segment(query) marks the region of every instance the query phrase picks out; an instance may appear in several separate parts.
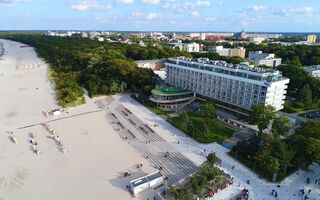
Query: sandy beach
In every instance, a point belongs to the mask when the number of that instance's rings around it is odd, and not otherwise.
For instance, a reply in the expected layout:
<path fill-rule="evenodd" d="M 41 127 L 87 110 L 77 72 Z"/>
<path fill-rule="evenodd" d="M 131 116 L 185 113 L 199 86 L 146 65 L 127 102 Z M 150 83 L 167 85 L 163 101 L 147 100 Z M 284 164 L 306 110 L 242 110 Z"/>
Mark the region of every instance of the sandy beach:
<path fill-rule="evenodd" d="M 129 181 L 155 171 L 147 161 L 138 154 L 136 150 L 121 139 L 111 126 L 105 119 L 105 113 L 95 103 L 96 99 L 87 99 L 87 104 L 68 109 L 60 115 L 55 117 L 51 116 L 47 118 L 41 113 L 43 109 L 52 109 L 58 107 L 55 98 L 54 86 L 48 80 L 48 66 L 36 56 L 35 50 L 31 47 L 20 48 L 24 44 L 5 40 L 0 40 L 3 45 L 5 53 L 0 61 L 0 89 L 1 93 L 0 112 L 0 200 L 32 199 L 36 200 L 79 199 L 129 199 L 133 198 L 126 189 Z M 54 140 L 49 137 L 51 135 L 40 123 L 51 120 L 55 120 L 48 123 L 53 130 L 55 130 L 67 152 L 63 153 Z M 38 143 L 37 147 L 41 154 L 37 155 L 29 141 L 31 132 L 37 134 L 35 139 Z M 15 138 L 19 141 L 16 145 L 10 139 L 7 130 L 13 130 Z M 134 167 L 139 163 L 143 163 L 143 170 L 138 170 Z M 128 177 L 122 177 L 125 171 L 131 171 L 132 175 Z"/>

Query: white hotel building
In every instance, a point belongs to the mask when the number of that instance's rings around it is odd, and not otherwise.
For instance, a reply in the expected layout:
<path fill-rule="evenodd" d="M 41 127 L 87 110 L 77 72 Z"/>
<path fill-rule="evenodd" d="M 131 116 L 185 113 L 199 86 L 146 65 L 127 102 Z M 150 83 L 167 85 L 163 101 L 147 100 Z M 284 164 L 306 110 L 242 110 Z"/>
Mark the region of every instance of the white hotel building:
<path fill-rule="evenodd" d="M 224 61 L 211 61 L 207 58 L 203 58 L 196 60 L 184 57 L 177 58 L 169 58 L 165 64 L 167 73 L 166 82 L 167 84 L 190 90 L 201 96 L 212 98 L 218 104 L 231 109 L 239 107 L 249 111 L 252 105 L 261 103 L 274 106 L 277 110 L 281 110 L 283 107 L 287 85 L 289 83 L 289 79 L 282 76 L 281 72 L 275 70 L 258 68 L 250 66 L 229 64 Z"/>

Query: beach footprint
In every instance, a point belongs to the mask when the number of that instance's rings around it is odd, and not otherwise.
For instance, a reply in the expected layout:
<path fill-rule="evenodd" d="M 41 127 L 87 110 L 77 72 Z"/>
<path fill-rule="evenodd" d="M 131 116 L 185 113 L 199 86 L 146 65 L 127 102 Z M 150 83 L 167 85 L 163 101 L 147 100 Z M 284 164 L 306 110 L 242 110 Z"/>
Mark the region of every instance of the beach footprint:
<path fill-rule="evenodd" d="M 5 190 L 9 192 L 17 190 L 23 187 L 24 185 L 24 180 L 28 174 L 26 169 L 18 169 L 13 175 L 6 177 L 5 176 L 1 177 L 0 178 L 0 186 L 4 188 Z"/>

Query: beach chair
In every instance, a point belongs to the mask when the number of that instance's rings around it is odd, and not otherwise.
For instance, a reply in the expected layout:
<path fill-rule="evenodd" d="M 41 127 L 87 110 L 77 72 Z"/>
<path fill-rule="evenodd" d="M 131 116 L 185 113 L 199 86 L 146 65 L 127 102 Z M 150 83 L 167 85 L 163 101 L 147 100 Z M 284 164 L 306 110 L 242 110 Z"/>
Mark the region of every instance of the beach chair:
<path fill-rule="evenodd" d="M 18 144 L 18 141 L 15 137 L 11 136 L 11 138 L 14 143 L 14 144 Z"/>

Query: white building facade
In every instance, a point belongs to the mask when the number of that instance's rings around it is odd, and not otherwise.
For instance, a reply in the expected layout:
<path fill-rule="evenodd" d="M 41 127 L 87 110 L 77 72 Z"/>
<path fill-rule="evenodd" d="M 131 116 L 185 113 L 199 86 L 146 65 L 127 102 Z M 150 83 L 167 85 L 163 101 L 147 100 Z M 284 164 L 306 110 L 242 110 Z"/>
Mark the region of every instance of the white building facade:
<path fill-rule="evenodd" d="M 281 58 L 275 58 L 275 54 L 263 53 L 261 52 L 263 51 L 257 51 L 253 52 L 249 52 L 248 59 L 249 61 L 254 62 L 256 66 L 262 65 L 266 65 L 271 67 L 275 67 L 281 64 L 282 60 Z"/>
<path fill-rule="evenodd" d="M 209 50 L 219 54 L 221 56 L 238 56 L 244 58 L 245 56 L 246 49 L 242 47 L 232 48 L 225 48 L 222 46 L 215 46 L 213 47 Z"/>
<path fill-rule="evenodd" d="M 310 66 L 302 68 L 304 69 L 314 77 L 320 79 L 320 65 L 313 65 L 315 66 Z"/>
<path fill-rule="evenodd" d="M 184 43 L 183 46 L 183 51 L 190 52 L 199 52 L 200 48 L 200 45 L 197 43 Z"/>
<path fill-rule="evenodd" d="M 221 56 L 230 56 L 230 50 L 229 48 L 225 48 L 222 46 L 215 46 L 213 47 L 212 47 L 211 51 L 212 51 L 219 54 Z"/>
<path fill-rule="evenodd" d="M 229 64 L 224 61 L 211 61 L 205 58 L 199 61 L 193 60 L 190 58 L 180 57 L 178 58 L 169 58 L 165 64 L 167 73 L 166 82 L 167 84 L 193 91 L 199 95 L 213 99 L 219 103 L 230 105 L 248 110 L 255 104 L 262 104 L 274 106 L 276 110 L 281 110 L 283 107 L 287 86 L 289 82 L 289 78 L 282 77 L 281 72 L 273 70 L 268 70 L 260 68 L 250 68 L 252 67 Z"/>

